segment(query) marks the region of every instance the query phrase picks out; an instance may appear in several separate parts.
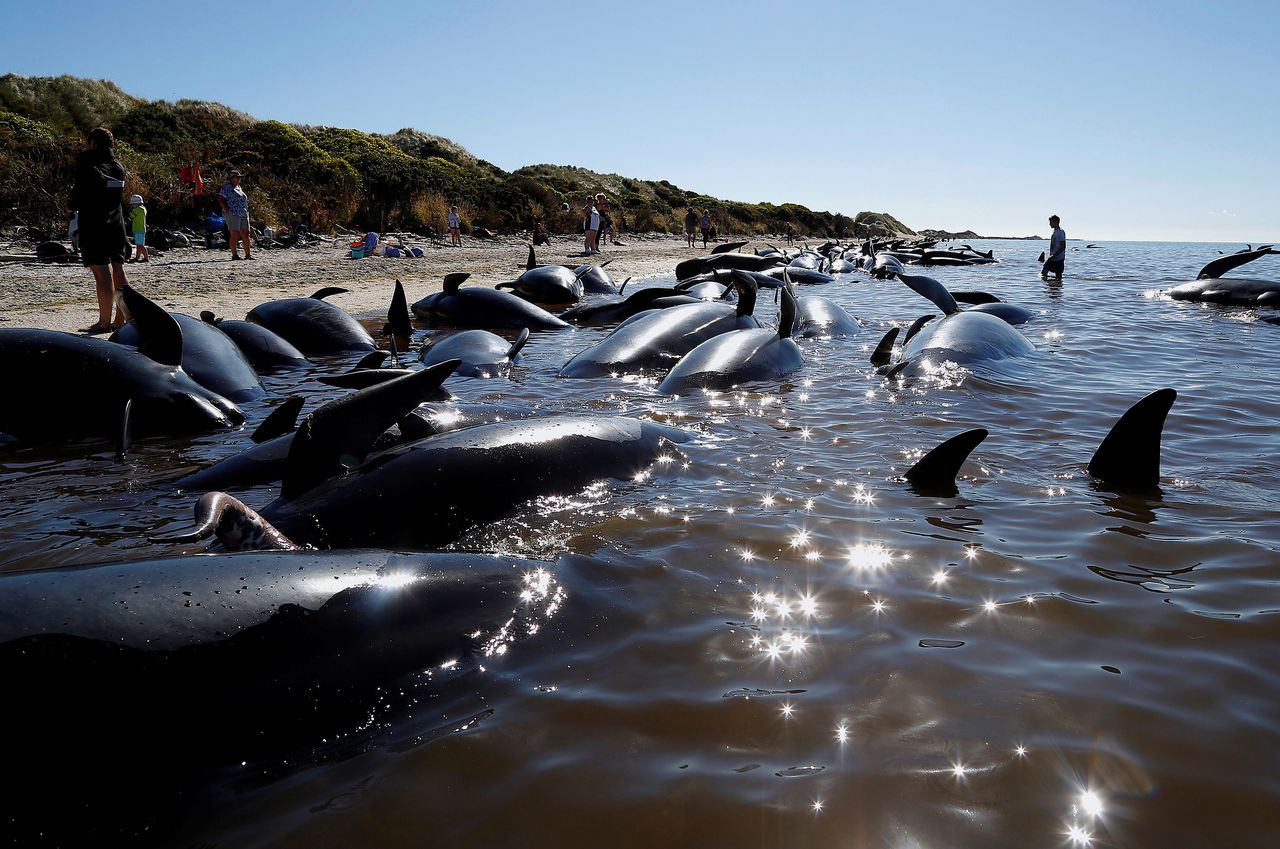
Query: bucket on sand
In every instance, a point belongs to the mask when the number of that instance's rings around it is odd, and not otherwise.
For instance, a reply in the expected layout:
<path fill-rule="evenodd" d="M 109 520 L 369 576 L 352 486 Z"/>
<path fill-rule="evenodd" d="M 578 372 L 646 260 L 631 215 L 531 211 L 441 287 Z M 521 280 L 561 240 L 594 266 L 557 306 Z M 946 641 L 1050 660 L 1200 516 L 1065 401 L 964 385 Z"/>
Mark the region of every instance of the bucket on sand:
<path fill-rule="evenodd" d="M 360 259 L 365 257 L 365 247 L 363 241 L 350 243 L 350 255 L 352 259 Z"/>

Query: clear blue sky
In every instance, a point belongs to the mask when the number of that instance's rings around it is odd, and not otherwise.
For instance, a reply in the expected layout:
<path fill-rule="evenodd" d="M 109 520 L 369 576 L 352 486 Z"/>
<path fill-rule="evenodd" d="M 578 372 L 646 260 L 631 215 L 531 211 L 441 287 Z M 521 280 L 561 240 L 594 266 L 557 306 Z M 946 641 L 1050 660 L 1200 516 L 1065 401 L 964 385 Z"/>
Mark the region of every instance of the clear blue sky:
<path fill-rule="evenodd" d="M 670 182 L 713 195 L 745 201 L 799 202 L 822 211 L 890 211 L 912 227 L 971 228 L 990 235 L 1044 234 L 1048 212 L 1059 212 L 1071 237 L 1280 242 L 1280 119 L 1275 97 L 1280 71 L 1280 9 L 1270 2 L 945 2 L 514 2 L 220 3 L 78 2 L 4 3 L 0 72 L 108 78 L 140 98 L 215 100 L 262 118 L 389 132 L 407 126 L 448 137 L 507 170 L 544 161 Z"/>

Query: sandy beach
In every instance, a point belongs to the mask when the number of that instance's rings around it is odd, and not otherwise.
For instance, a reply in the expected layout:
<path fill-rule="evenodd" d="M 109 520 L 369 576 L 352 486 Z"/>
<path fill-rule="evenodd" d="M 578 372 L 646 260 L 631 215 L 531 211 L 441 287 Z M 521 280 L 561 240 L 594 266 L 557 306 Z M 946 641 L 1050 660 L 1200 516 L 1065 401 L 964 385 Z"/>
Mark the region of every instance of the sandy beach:
<path fill-rule="evenodd" d="M 473 275 L 466 285 L 490 286 L 516 278 L 525 267 L 529 242 L 513 236 L 487 240 L 466 239 L 460 248 L 446 247 L 443 242 L 421 241 L 426 253 L 422 259 L 371 257 L 359 260 L 349 259 L 346 239 L 340 237 L 331 242 L 309 247 L 255 251 L 253 262 L 232 261 L 227 250 L 173 249 L 147 263 L 127 264 L 129 282 L 168 310 L 195 315 L 210 309 L 220 317 L 242 318 L 257 304 L 277 298 L 305 296 L 324 286 L 339 286 L 351 290 L 328 300 L 362 317 L 385 314 L 395 279 L 403 281 L 410 303 L 440 289 L 444 274 L 464 270 Z M 77 332 L 96 320 L 96 304 L 91 273 L 79 264 L 51 264 L 32 261 L 0 264 L 5 283 L 0 295 L 0 327 L 35 327 Z M 610 246 L 597 257 L 580 258 L 581 237 L 553 236 L 551 245 L 537 249 L 538 262 L 545 264 L 611 261 L 608 269 L 614 280 L 638 279 L 671 272 L 679 260 L 704 253 L 702 247 L 688 249 L 682 237 L 663 234 L 628 235 L 625 246 Z"/>

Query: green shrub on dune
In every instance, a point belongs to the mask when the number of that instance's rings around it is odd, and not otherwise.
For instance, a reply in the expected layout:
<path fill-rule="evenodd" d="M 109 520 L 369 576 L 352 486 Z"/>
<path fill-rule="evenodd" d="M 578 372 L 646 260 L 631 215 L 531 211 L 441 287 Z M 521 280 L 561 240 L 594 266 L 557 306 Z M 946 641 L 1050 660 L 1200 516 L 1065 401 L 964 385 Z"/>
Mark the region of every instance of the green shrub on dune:
<path fill-rule="evenodd" d="M 385 230 L 433 228 L 442 232 L 449 206 L 459 206 L 467 225 L 506 231 L 531 228 L 539 219 L 552 232 L 574 232 L 581 227 L 581 208 L 587 194 L 605 193 L 630 231 L 682 232 L 686 206 L 710 210 L 720 234 L 757 236 L 783 232 L 789 223 L 798 235 L 819 238 L 913 233 L 889 214 L 861 212 L 854 219 L 797 205 L 728 201 L 684 190 L 664 180 L 652 181 L 551 164 L 532 165 L 509 173 L 478 158 L 448 139 L 407 128 L 385 136 L 350 129 L 260 121 L 222 105 L 194 100 L 146 101 L 126 95 L 114 83 L 69 77 L 28 77 L 0 75 L 0 198 L 0 224 L 24 223 L 56 229 L 64 223 L 71 165 L 87 131 L 100 124 L 113 130 L 130 177 L 126 191 L 147 197 L 149 220 L 160 226 L 194 222 L 217 208 L 216 193 L 231 167 L 244 171 L 256 223 L 306 226 L 325 232 L 339 226 Z M 181 167 L 201 164 L 207 192 L 198 197 L 178 181 Z"/>

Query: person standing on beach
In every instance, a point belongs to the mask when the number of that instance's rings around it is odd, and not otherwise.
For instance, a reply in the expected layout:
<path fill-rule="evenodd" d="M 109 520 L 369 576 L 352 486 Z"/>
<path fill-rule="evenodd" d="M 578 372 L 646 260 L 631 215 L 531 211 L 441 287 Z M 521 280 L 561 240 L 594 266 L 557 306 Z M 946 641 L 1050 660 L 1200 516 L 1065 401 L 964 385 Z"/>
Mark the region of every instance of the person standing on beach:
<path fill-rule="evenodd" d="M 1055 275 L 1055 282 L 1061 282 L 1064 270 L 1067 236 L 1060 226 L 1060 217 L 1052 214 L 1047 221 L 1053 229 L 1049 245 L 1048 257 L 1043 266 L 1041 274 L 1042 280 L 1048 281 L 1050 273 Z"/>
<path fill-rule="evenodd" d="M 688 247 L 693 248 L 695 240 L 695 229 L 698 223 L 698 217 L 692 207 L 687 207 L 685 218 L 685 230 L 687 243 Z"/>
<path fill-rule="evenodd" d="M 460 218 L 457 206 L 452 206 L 448 215 L 448 226 L 451 242 L 451 246 L 456 246 L 460 247 L 462 244 L 460 234 Z"/>
<path fill-rule="evenodd" d="M 229 173 L 227 182 L 219 192 L 219 200 L 229 233 L 230 246 L 233 260 L 239 260 L 238 245 L 242 239 L 244 247 L 244 260 L 254 259 L 250 252 L 250 240 L 248 210 L 248 199 L 241 185 L 242 175 L 237 169 Z"/>
<path fill-rule="evenodd" d="M 598 193 L 596 196 L 596 206 L 600 214 L 600 227 L 597 234 L 597 246 L 602 235 L 607 245 L 613 230 L 613 224 L 610 205 L 605 193 Z"/>
<path fill-rule="evenodd" d="M 598 233 L 600 225 L 600 212 L 595 208 L 593 196 L 588 195 L 583 211 L 584 215 L 584 254 L 589 255 L 598 253 Z"/>
<path fill-rule="evenodd" d="M 147 213 L 142 196 L 134 193 L 130 198 L 131 214 L 131 222 L 135 248 L 135 257 L 130 261 L 149 262 L 149 254 L 145 238 Z"/>
<path fill-rule="evenodd" d="M 125 170 L 113 153 L 114 137 L 108 129 L 98 127 L 88 133 L 86 147 L 76 158 L 70 205 L 78 214 L 78 234 L 82 263 L 89 268 L 95 280 L 99 314 L 97 322 L 84 330 L 90 334 L 101 334 L 124 324 L 125 316 L 116 294 L 129 284 L 123 266 L 128 248 L 128 241 L 122 207 Z M 114 322 L 112 318 L 113 304 L 116 308 Z"/>
<path fill-rule="evenodd" d="M 709 240 L 712 226 L 711 218 L 708 210 L 704 208 L 699 224 L 700 226 L 704 249 L 706 248 Z"/>

